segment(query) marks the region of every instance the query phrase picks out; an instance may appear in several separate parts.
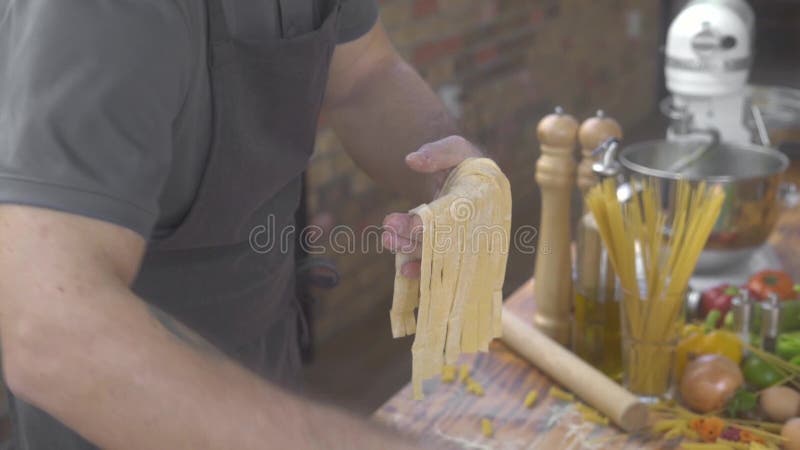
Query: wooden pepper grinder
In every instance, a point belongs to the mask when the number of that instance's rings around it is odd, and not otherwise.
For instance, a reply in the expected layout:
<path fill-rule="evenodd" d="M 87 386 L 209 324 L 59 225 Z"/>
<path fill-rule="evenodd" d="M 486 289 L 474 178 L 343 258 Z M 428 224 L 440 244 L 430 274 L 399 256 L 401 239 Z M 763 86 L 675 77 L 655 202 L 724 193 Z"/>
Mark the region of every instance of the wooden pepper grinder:
<path fill-rule="evenodd" d="M 534 318 L 534 325 L 547 335 L 563 345 L 568 345 L 570 337 L 570 316 L 572 288 L 571 242 L 570 227 L 570 204 L 576 176 L 576 165 L 574 154 L 578 124 L 574 117 L 567 115 L 559 106 L 554 113 L 547 116 L 540 121 L 537 128 L 537 133 L 541 148 L 541 155 L 537 162 L 535 179 L 541 190 L 542 204 L 536 260 L 534 292 L 537 306 Z"/>

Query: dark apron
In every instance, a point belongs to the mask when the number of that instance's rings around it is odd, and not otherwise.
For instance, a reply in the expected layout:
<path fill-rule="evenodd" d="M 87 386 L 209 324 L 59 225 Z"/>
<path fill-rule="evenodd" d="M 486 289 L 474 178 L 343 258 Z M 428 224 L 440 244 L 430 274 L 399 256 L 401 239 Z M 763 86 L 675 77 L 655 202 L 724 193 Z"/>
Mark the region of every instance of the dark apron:
<path fill-rule="evenodd" d="M 320 27 L 312 31 L 307 30 L 309 1 L 280 0 L 282 38 L 267 42 L 240 42 L 230 34 L 221 0 L 208 0 L 209 64 L 213 104 L 213 136 L 208 161 L 194 203 L 178 228 L 165 239 L 151 242 L 133 289 L 139 296 L 185 323 L 252 370 L 277 382 L 289 382 L 300 367 L 297 335 L 299 312 L 295 295 L 294 216 L 300 200 L 301 178 L 313 149 L 319 112 L 326 84 L 329 64 L 336 41 L 339 0 L 331 0 Z M 15 420 L 16 447 L 20 449 L 82 449 L 95 448 L 45 413 L 15 398 L 10 404 Z"/>

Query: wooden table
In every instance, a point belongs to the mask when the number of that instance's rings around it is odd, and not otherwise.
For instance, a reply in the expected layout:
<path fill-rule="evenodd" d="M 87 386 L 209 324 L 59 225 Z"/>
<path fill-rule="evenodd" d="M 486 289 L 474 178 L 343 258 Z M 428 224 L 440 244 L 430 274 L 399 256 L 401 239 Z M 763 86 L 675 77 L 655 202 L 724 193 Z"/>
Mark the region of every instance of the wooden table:
<path fill-rule="evenodd" d="M 572 403 L 555 400 L 546 394 L 554 382 L 508 349 L 503 343 L 496 341 L 491 347 L 489 353 L 465 356 L 461 362 L 472 366 L 472 377 L 484 386 L 487 395 L 480 397 L 468 394 L 460 383 L 445 384 L 436 378 L 425 383 L 426 398 L 421 401 L 413 401 L 410 386 L 405 387 L 376 412 L 375 417 L 380 421 L 405 433 L 419 436 L 422 446 L 434 448 L 495 449 L 511 450 L 516 449 L 669 449 L 678 447 L 678 441 L 665 442 L 642 436 L 629 436 L 614 427 L 606 427 L 583 421 Z M 785 270 L 800 280 L 800 207 L 784 212 L 769 242 L 779 256 Z M 525 318 L 531 318 L 534 306 L 532 279 L 521 287 L 507 299 L 506 304 L 513 312 Z M 539 390 L 539 399 L 533 409 L 523 407 L 524 396 L 532 389 Z M 481 421 L 484 417 L 493 421 L 495 435 L 491 438 L 482 437 Z M 800 181 L 800 169 L 794 163 L 787 176 L 791 181 Z"/>

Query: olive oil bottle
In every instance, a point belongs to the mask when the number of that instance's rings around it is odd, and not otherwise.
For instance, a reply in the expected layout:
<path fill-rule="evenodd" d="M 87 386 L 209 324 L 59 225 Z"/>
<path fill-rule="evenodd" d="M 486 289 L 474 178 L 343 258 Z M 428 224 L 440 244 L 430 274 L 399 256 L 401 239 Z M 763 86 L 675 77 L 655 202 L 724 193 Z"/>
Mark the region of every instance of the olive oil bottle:
<path fill-rule="evenodd" d="M 574 292 L 572 338 L 572 350 L 583 359 L 613 379 L 619 381 L 622 375 L 620 312 L 620 299 L 621 291 L 617 284 L 616 277 L 607 255 L 592 215 L 587 213 L 582 218 L 578 225 L 577 236 L 577 249 L 576 279 L 574 285 Z"/>

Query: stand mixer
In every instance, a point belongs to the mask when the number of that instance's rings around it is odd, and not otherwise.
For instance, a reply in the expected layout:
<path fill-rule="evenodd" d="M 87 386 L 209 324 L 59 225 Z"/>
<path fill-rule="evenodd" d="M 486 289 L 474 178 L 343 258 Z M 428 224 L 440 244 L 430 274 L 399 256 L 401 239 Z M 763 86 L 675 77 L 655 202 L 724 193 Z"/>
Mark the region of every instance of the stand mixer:
<path fill-rule="evenodd" d="M 746 0 L 690 0 L 670 24 L 665 47 L 665 74 L 666 86 L 671 95 L 660 103 L 661 111 L 671 120 L 666 135 L 667 141 L 679 143 L 690 141 L 711 141 L 707 146 L 715 146 L 719 142 L 745 146 L 755 144 L 771 146 L 761 111 L 751 100 L 752 89 L 748 82 L 753 59 L 755 17 L 752 9 Z M 751 274 L 761 269 L 780 267 L 780 262 L 774 251 L 766 245 L 746 256 L 728 258 L 735 263 L 712 270 L 697 271 L 692 280 L 692 287 L 700 290 L 717 284 L 721 281 L 742 282 Z"/>
<path fill-rule="evenodd" d="M 745 0 L 691 0 L 680 12 L 670 25 L 665 48 L 665 75 L 667 88 L 672 95 L 661 102 L 661 110 L 672 120 L 666 134 L 669 141 L 699 140 L 702 134 L 711 134 L 708 130 L 717 130 L 722 141 L 746 144 L 757 142 L 766 145 L 766 133 L 759 133 L 759 123 L 763 124 L 757 109 L 751 108 L 747 83 L 751 66 L 754 34 L 754 12 Z"/>

